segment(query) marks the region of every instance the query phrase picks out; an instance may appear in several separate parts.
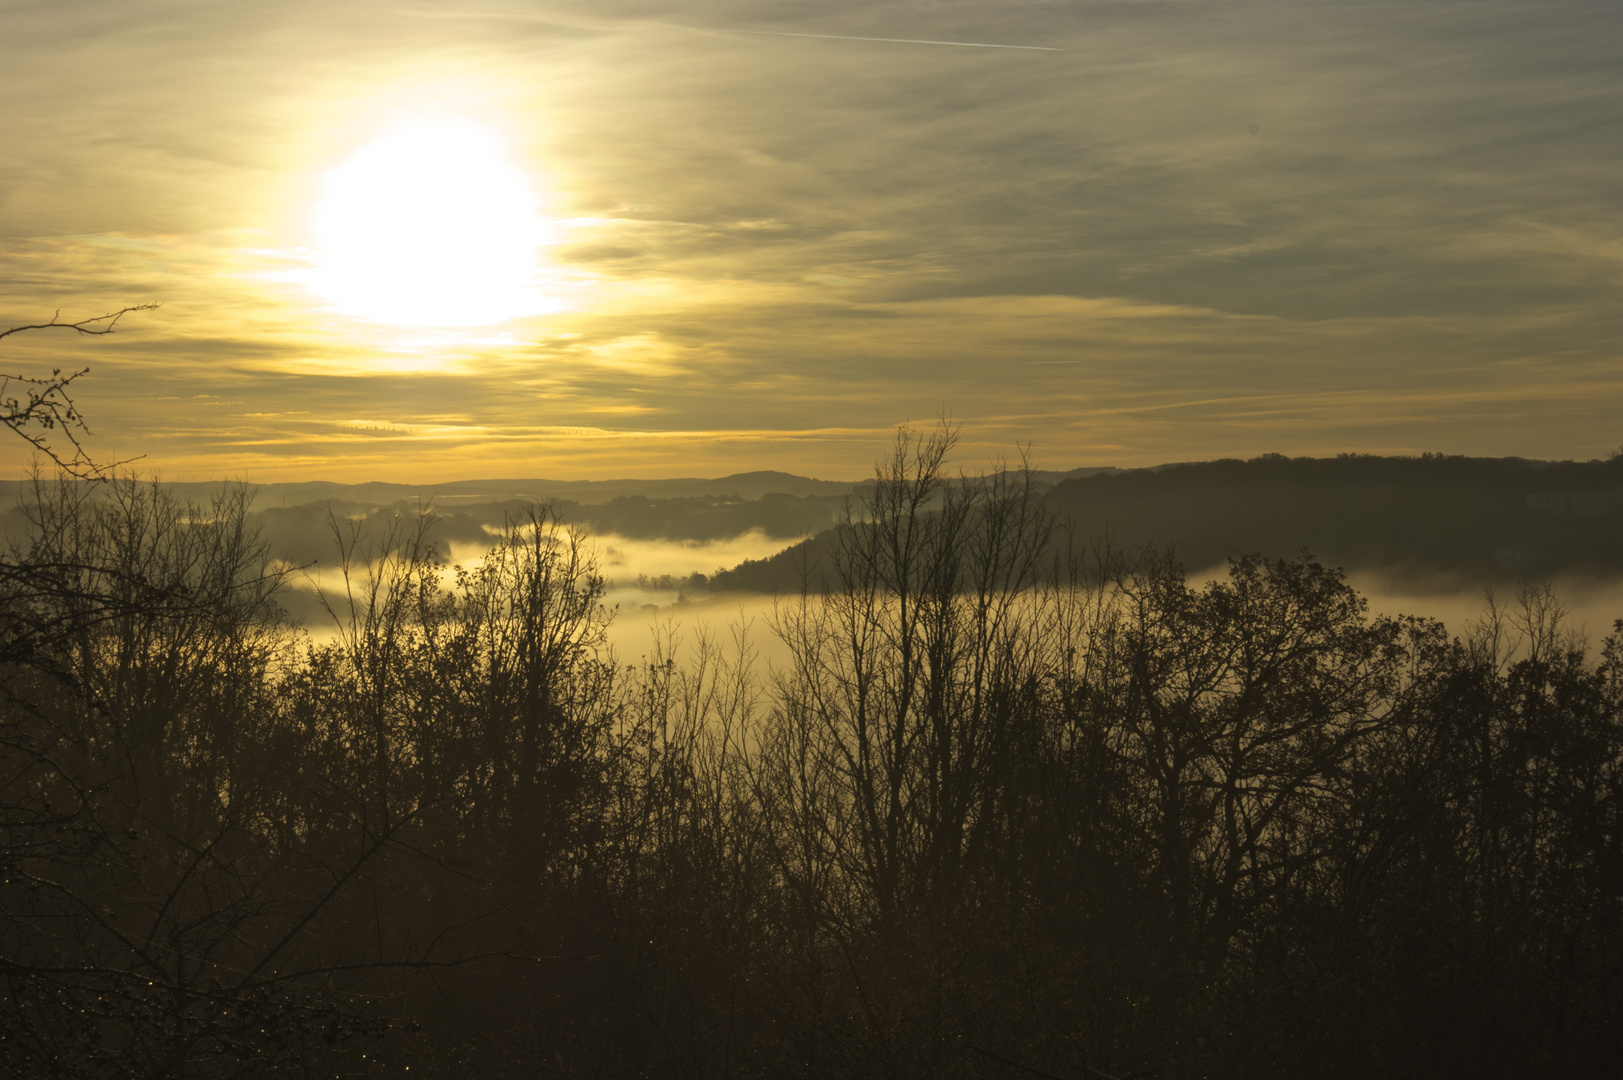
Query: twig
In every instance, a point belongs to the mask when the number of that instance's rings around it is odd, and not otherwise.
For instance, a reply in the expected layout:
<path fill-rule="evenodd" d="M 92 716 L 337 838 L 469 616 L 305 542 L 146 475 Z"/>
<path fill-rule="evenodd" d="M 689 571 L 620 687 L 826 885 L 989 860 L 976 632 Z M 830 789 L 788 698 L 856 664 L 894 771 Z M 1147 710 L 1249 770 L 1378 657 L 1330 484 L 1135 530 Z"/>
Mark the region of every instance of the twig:
<path fill-rule="evenodd" d="M 0 422 L 48 457 L 67 474 L 80 480 L 101 480 L 127 461 L 98 466 L 88 455 L 75 432 L 90 432 L 70 393 L 71 384 L 89 371 L 82 369 L 64 374 L 61 369 L 54 369 L 48 377 L 0 374 Z M 126 307 L 110 313 L 73 322 L 61 322 L 59 310 L 48 323 L 17 326 L 0 331 L 0 339 L 26 331 L 64 329 L 91 336 L 102 336 L 113 333 L 119 319 L 130 312 L 156 309 L 160 305 L 153 303 Z M 52 446 L 46 434 L 53 431 L 66 441 L 72 453 L 60 452 Z"/>
<path fill-rule="evenodd" d="M 67 329 L 82 334 L 96 336 L 113 333 L 117 323 L 124 315 L 133 312 L 155 310 L 161 307 L 158 302 L 125 307 L 103 315 L 72 322 L 61 322 L 59 309 L 48 323 L 17 326 L 0 331 L 0 339 L 19 332 L 50 329 Z"/>

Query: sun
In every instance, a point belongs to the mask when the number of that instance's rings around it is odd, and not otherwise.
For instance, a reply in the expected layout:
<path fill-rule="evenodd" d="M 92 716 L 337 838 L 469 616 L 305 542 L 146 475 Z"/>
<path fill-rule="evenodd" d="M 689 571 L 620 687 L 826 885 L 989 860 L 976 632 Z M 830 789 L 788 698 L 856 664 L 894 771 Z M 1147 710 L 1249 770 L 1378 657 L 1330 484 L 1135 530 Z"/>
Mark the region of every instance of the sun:
<path fill-rule="evenodd" d="M 346 313 L 375 321 L 411 326 L 483 326 L 549 309 L 537 286 L 539 249 L 548 237 L 526 174 L 513 163 L 496 132 L 460 118 L 417 118 L 401 121 L 327 175 L 314 221 L 321 255 L 311 281 L 316 291 Z"/>

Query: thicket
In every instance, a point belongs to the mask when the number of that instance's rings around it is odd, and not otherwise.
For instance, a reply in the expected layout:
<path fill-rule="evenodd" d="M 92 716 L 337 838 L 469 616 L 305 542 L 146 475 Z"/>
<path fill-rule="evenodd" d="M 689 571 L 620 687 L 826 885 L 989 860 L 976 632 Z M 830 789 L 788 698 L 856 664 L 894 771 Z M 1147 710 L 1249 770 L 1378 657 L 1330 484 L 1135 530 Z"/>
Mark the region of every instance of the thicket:
<path fill-rule="evenodd" d="M 1456 637 L 1435 621 L 1374 615 L 1335 570 L 1307 561 L 1234 560 L 1225 580 L 1194 588 L 1176 562 L 1150 548 L 1124 557 L 1080 543 L 1059 526 L 1022 469 L 944 483 L 951 432 L 902 436 L 836 537 L 837 589 L 781 599 L 771 626 L 792 659 L 767 671 L 744 632 L 671 634 L 633 665 L 607 648 L 603 584 L 588 543 L 539 507 L 516 519 L 480 564 L 449 568 L 437 559 L 430 519 L 405 517 L 370 547 L 335 522 L 336 568 L 321 578 L 330 624 L 315 634 L 287 623 L 276 604 L 286 576 L 247 527 L 247 493 L 189 506 L 154 484 L 40 482 L 0 588 L 0 1072 L 61 1077 L 297 1076 L 1020 1077 L 1580 1076 L 1609 1074 L 1623 1057 L 1622 972 L 1623 645 L 1614 634 L 1595 651 L 1562 627 L 1556 599 L 1538 588 Z"/>

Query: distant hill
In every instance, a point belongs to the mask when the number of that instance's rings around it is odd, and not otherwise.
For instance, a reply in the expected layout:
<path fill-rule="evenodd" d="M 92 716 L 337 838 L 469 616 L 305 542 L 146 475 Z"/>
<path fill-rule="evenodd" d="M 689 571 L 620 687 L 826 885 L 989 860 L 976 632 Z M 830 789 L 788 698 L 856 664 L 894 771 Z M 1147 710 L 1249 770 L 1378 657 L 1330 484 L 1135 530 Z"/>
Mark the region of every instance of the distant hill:
<path fill-rule="evenodd" d="M 873 481 L 826 481 L 775 471 L 757 471 L 716 478 L 664 478 L 594 481 L 520 480 L 469 480 L 430 485 L 315 482 L 254 485 L 254 519 L 275 557 L 302 565 L 332 558 L 331 517 L 380 533 L 387 520 L 431 506 L 437 515 L 434 537 L 443 543 L 480 544 L 507 521 L 534 503 L 550 503 L 564 522 L 584 526 L 595 534 L 695 543 L 731 539 L 755 530 L 783 542 L 814 535 L 831 527 L 839 518 L 847 501 Z M 13 538 L 25 534 L 28 525 L 16 508 L 31 488 L 25 481 L 0 482 L 0 526 Z M 228 485 L 227 481 L 166 482 L 162 485 L 188 501 L 206 503 Z M 1079 469 L 1039 474 L 1039 483 L 1046 487 L 1112 469 Z"/>
<path fill-rule="evenodd" d="M 1246 461 L 1228 459 L 1127 470 L 1097 467 L 1035 474 L 1048 506 L 1086 542 L 1107 537 L 1116 548 L 1170 547 L 1190 570 L 1202 570 L 1247 552 L 1288 557 L 1307 550 L 1327 564 L 1399 577 L 1453 578 L 1468 583 L 1563 574 L 1623 573 L 1623 460 L 1582 462 L 1448 456 L 1299 458 L 1268 455 Z M 255 507 L 263 533 L 277 556 L 301 564 L 332 557 L 327 517 L 377 523 L 431 504 L 440 517 L 435 534 L 444 541 L 477 544 L 529 502 L 551 501 L 563 519 L 602 535 L 696 543 L 729 539 L 754 530 L 786 543 L 809 538 L 770 559 L 741 564 L 714 577 L 714 588 L 786 593 L 801 588 L 802 572 L 822 565 L 847 500 L 858 500 L 872 481 L 829 481 L 764 470 L 717 478 L 629 479 L 596 481 L 472 480 L 430 485 L 306 483 L 258 485 Z M 205 502 L 223 482 L 167 484 L 185 498 Z M 26 485 L 0 482 L 0 503 L 15 506 Z M 9 506 L 0 517 L 12 537 L 27 525 Z"/>
<path fill-rule="evenodd" d="M 1511 458 L 1341 456 L 1322 460 L 1269 455 L 1253 459 L 1188 463 L 1065 478 L 1046 491 L 1047 505 L 1083 539 L 1108 538 L 1115 547 L 1130 550 L 1149 544 L 1172 549 L 1190 569 L 1204 569 L 1245 553 L 1290 556 L 1309 550 L 1324 563 L 1400 577 L 1444 577 L 1476 582 L 1522 577 L 1623 571 L 1623 461 L 1553 462 Z M 745 564 L 717 577 L 715 587 L 790 592 L 800 587 L 803 567 L 814 567 L 828 554 L 831 535 L 824 535 L 772 558 Z"/>
<path fill-rule="evenodd" d="M 1048 493 L 1049 504 L 1085 534 L 1109 534 L 1122 545 L 1172 544 L 1189 567 L 1208 566 L 1249 550 L 1281 555 L 1309 549 L 1325 561 L 1350 568 L 1498 576 L 1623 570 L 1623 461 L 1553 462 L 1508 458 L 1343 456 L 1326 460 L 1271 455 L 1246 461 L 1222 460 L 1067 481 Z"/>

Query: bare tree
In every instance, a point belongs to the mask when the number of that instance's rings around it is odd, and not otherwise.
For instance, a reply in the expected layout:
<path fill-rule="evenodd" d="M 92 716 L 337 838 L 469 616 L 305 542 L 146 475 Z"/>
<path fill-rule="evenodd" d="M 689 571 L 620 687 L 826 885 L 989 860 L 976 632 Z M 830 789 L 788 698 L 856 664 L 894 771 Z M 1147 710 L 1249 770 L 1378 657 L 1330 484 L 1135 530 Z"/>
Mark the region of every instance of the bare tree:
<path fill-rule="evenodd" d="M 57 466 L 56 482 L 36 473 L 32 499 L 22 509 L 32 528 L 0 554 L 0 1033 L 0 1074 L 78 1078 L 279 1074 L 312 1067 L 314 1049 L 385 1029 L 358 984 L 392 965 L 422 967 L 424 949 L 377 956 L 312 945 L 342 913 L 364 870 L 373 873 L 411 815 L 380 831 L 363 827 L 354 796 L 326 776 L 287 774 L 272 693 L 292 646 L 274 600 L 284 573 L 272 567 L 247 515 L 251 493 L 244 488 L 201 508 L 93 462 L 78 439 L 86 427 L 69 391 L 83 371 L 48 376 L 4 375 L 0 419 Z M 72 324 L 59 320 L 11 328 L 0 335 L 55 329 L 104 336 L 140 305 Z M 281 825 L 316 803 L 337 850 L 310 845 Z"/>

